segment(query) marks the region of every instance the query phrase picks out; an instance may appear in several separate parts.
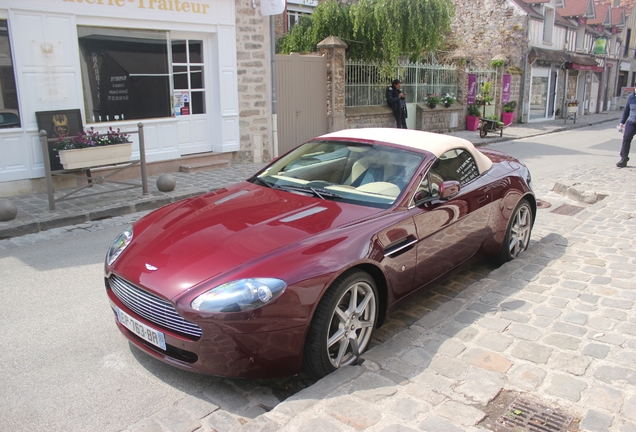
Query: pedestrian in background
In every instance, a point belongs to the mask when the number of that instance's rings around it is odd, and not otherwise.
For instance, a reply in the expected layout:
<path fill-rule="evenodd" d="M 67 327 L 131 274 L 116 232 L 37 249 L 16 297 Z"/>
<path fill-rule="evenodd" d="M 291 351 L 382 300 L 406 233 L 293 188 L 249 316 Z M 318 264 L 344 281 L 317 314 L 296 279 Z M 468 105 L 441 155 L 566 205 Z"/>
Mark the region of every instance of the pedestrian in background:
<path fill-rule="evenodd" d="M 395 79 L 390 87 L 387 88 L 386 95 L 387 103 L 392 109 L 397 124 L 397 128 L 407 128 L 406 124 L 407 112 L 405 96 L 401 89 L 401 80 Z"/>
<path fill-rule="evenodd" d="M 621 160 L 615 165 L 620 168 L 626 167 L 629 159 L 629 154 L 632 141 L 633 138 L 636 133 L 636 90 L 628 96 L 621 122 L 618 127 L 618 131 L 623 133 L 623 139 L 620 154 Z"/>

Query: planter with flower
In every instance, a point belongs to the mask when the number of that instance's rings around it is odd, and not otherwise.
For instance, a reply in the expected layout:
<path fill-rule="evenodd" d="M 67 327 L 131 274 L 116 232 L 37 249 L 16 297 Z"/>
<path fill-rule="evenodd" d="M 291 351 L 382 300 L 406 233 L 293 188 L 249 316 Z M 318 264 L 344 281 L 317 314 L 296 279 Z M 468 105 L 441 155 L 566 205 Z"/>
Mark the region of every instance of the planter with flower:
<path fill-rule="evenodd" d="M 60 157 L 60 161 L 65 169 L 74 169 L 87 168 L 104 165 L 108 165 L 130 161 L 132 150 L 128 134 L 109 128 L 108 132 L 104 134 L 100 134 L 91 127 L 89 131 L 82 131 L 73 137 L 60 137 L 56 145 L 56 149 L 59 153 Z"/>
<path fill-rule="evenodd" d="M 578 100 L 571 100 L 567 102 L 567 113 L 570 114 L 577 113 L 579 104 Z"/>
<path fill-rule="evenodd" d="M 451 105 L 455 103 L 456 100 L 452 95 L 446 94 L 441 100 L 445 107 L 447 108 L 451 107 Z"/>
<path fill-rule="evenodd" d="M 479 107 L 475 104 L 473 105 L 468 105 L 468 109 L 466 119 L 466 130 L 473 131 L 477 131 L 479 126 L 479 119 L 481 115 L 481 111 Z"/>
<path fill-rule="evenodd" d="M 513 123 L 514 119 L 514 112 L 517 106 L 517 102 L 515 101 L 509 101 L 503 105 L 503 107 L 502 120 L 505 126 L 507 126 Z"/>
<path fill-rule="evenodd" d="M 437 93 L 433 93 L 428 95 L 424 98 L 424 102 L 426 103 L 429 108 L 435 108 L 437 104 L 441 103 L 442 100 Z"/>

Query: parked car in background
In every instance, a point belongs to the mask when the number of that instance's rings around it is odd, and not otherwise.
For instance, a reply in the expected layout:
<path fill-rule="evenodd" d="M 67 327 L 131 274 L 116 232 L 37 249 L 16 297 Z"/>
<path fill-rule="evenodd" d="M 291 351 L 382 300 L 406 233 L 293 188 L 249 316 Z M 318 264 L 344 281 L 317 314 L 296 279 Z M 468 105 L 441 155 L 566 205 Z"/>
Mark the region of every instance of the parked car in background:
<path fill-rule="evenodd" d="M 374 329 L 381 326 L 387 314 L 411 295 L 476 256 L 488 256 L 501 263 L 514 259 L 528 247 L 537 208 L 528 169 L 515 158 L 494 150 L 479 150 L 466 140 L 444 135 L 404 129 L 352 129 L 324 135 L 300 146 L 277 159 L 248 180 L 163 207 L 142 218 L 117 238 L 106 255 L 105 286 L 119 330 L 138 348 L 157 359 L 186 370 L 222 376 L 274 377 L 298 374 L 303 367 L 319 377 L 343 366 L 353 364 L 369 345 Z"/>
<path fill-rule="evenodd" d="M 0 128 L 7 128 L 20 127 L 20 122 L 19 115 L 17 110 L 7 109 L 0 109 Z"/>

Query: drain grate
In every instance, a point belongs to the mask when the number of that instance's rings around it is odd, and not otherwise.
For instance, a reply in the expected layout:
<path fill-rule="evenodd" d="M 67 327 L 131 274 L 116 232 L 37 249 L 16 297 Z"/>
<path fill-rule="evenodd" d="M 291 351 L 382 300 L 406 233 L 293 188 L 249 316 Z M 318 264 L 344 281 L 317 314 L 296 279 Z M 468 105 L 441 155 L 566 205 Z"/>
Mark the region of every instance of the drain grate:
<path fill-rule="evenodd" d="M 537 208 L 540 209 L 545 209 L 551 207 L 551 205 L 549 202 L 539 199 L 536 200 Z"/>
<path fill-rule="evenodd" d="M 551 211 L 553 213 L 570 216 L 574 215 L 578 213 L 584 209 L 584 207 L 572 205 L 570 204 L 564 204 L 560 206 Z"/>
<path fill-rule="evenodd" d="M 503 415 L 498 419 L 498 423 L 510 430 L 515 431 L 520 429 L 529 432 L 565 432 L 573 420 L 572 416 L 562 413 L 551 408 L 518 398 L 509 405 L 509 407 Z"/>

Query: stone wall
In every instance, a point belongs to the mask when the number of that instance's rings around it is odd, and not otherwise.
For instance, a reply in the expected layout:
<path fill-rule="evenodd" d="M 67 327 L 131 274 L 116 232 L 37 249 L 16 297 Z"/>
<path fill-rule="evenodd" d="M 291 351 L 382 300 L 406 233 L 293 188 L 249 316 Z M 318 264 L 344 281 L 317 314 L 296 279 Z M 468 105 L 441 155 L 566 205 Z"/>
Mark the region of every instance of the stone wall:
<path fill-rule="evenodd" d="M 430 108 L 423 104 L 417 104 L 416 109 L 416 129 L 432 132 L 443 133 L 452 132 L 465 129 L 465 109 L 463 105 L 456 103 L 447 108 L 442 105 L 438 105 L 434 108 Z M 451 127 L 451 117 L 456 114 L 456 126 Z"/>
<path fill-rule="evenodd" d="M 261 15 L 259 8 L 252 8 L 252 0 L 236 0 L 236 21 L 237 67 L 240 128 L 240 146 L 241 150 L 233 155 L 236 161 L 247 160 L 258 162 L 271 159 L 273 147 L 271 133 L 272 128 L 271 121 L 271 48 L 269 17 Z"/>
<path fill-rule="evenodd" d="M 345 109 L 346 123 L 346 129 L 355 128 L 382 127 L 396 127 L 396 121 L 391 108 L 387 105 L 382 106 L 372 106 L 350 107 Z"/>

